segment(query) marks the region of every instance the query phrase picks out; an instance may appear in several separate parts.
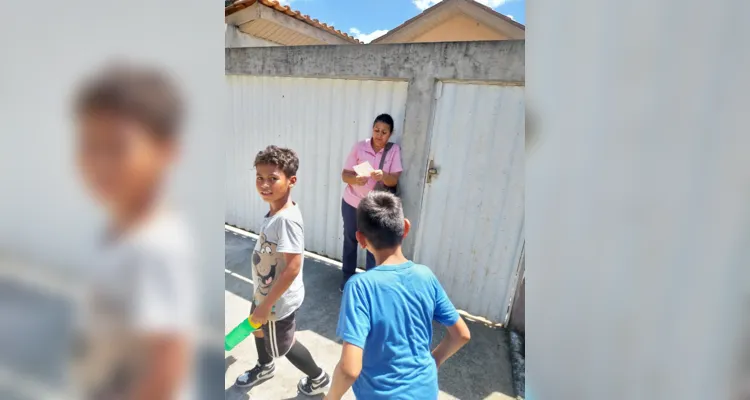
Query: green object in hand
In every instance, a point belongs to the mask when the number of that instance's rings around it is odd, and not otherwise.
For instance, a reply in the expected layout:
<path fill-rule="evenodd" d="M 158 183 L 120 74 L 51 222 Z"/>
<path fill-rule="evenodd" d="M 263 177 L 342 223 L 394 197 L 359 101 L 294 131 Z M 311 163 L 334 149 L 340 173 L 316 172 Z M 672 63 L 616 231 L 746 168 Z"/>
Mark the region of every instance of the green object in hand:
<path fill-rule="evenodd" d="M 233 349 L 237 345 L 244 340 L 254 331 L 260 328 L 262 325 L 257 325 L 252 322 L 250 317 L 249 317 L 238 324 L 230 333 L 225 336 L 225 351 L 229 351 Z"/>

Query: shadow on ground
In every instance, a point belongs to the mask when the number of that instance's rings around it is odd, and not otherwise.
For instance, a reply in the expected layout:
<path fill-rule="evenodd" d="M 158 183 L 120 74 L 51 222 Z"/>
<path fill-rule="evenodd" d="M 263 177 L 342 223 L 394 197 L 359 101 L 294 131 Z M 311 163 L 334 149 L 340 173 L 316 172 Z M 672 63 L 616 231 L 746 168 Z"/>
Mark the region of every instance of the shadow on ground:
<path fill-rule="evenodd" d="M 468 323 L 472 334 L 472 341 L 444 365 L 439 371 L 439 383 L 441 391 L 455 398 L 463 400 L 481 400 L 499 398 L 514 397 L 507 332 L 502 329 L 491 328 L 481 324 Z M 340 343 L 335 334 L 341 296 L 338 287 L 340 280 L 340 270 L 335 264 L 329 264 L 310 258 L 305 258 L 304 279 L 306 291 L 306 298 L 298 314 L 298 329 L 303 335 L 305 331 L 311 331 L 336 343 Z M 252 239 L 227 231 L 225 235 L 226 257 L 226 269 L 232 272 L 226 274 L 225 290 L 248 301 L 252 298 L 250 255 L 255 243 Z M 227 399 L 249 399 L 248 395 L 231 386 L 227 391 Z M 437 345 L 446 332 L 441 326 L 435 326 L 433 345 Z M 332 371 L 338 356 L 327 354 L 332 361 L 332 365 L 320 365 L 328 371 Z M 316 350 L 323 351 L 311 346 L 310 350 L 317 359 Z M 325 352 L 332 351 L 326 347 Z M 292 399 L 299 397 L 286 397 Z M 234 321 L 226 321 L 230 324 Z"/>

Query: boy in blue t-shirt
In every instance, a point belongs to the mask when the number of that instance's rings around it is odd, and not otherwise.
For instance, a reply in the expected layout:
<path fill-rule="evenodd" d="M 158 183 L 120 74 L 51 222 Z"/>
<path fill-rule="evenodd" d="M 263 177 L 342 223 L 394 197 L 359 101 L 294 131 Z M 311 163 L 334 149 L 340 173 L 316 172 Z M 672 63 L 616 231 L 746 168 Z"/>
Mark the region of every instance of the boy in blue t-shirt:
<path fill-rule="evenodd" d="M 374 255 L 377 267 L 353 277 L 346 284 L 339 317 L 337 335 L 344 340 L 341 358 L 335 370 L 331 387 L 326 399 L 339 400 L 351 386 L 358 399 L 389 399 L 394 400 L 437 399 L 439 390 L 437 368 L 470 340 L 470 333 L 466 324 L 458 314 L 436 277 L 428 267 L 408 261 L 402 253 L 401 243 L 410 230 L 410 223 L 404 216 L 400 200 L 389 192 L 373 191 L 360 204 L 357 210 L 357 242 Z M 447 335 L 434 350 L 430 350 L 433 320 L 447 327 Z"/>

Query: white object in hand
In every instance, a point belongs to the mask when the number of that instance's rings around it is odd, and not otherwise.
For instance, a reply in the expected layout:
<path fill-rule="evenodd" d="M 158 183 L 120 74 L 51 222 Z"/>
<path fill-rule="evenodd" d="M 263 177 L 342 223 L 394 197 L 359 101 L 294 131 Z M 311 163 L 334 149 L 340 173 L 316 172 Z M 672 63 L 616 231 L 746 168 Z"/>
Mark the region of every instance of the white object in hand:
<path fill-rule="evenodd" d="M 366 161 L 362 163 L 353 167 L 354 172 L 359 176 L 365 176 L 369 177 L 374 170 L 374 169 L 370 164 L 368 161 Z"/>

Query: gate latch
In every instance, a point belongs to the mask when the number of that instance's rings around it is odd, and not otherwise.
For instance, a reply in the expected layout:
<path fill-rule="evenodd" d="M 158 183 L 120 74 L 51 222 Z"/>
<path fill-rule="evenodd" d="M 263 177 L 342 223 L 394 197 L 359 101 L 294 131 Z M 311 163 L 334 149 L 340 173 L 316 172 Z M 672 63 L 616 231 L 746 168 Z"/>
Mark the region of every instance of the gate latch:
<path fill-rule="evenodd" d="M 434 160 L 431 159 L 428 164 L 427 177 L 426 181 L 429 185 L 432 181 L 439 173 L 438 169 L 436 168 L 434 164 Z"/>

